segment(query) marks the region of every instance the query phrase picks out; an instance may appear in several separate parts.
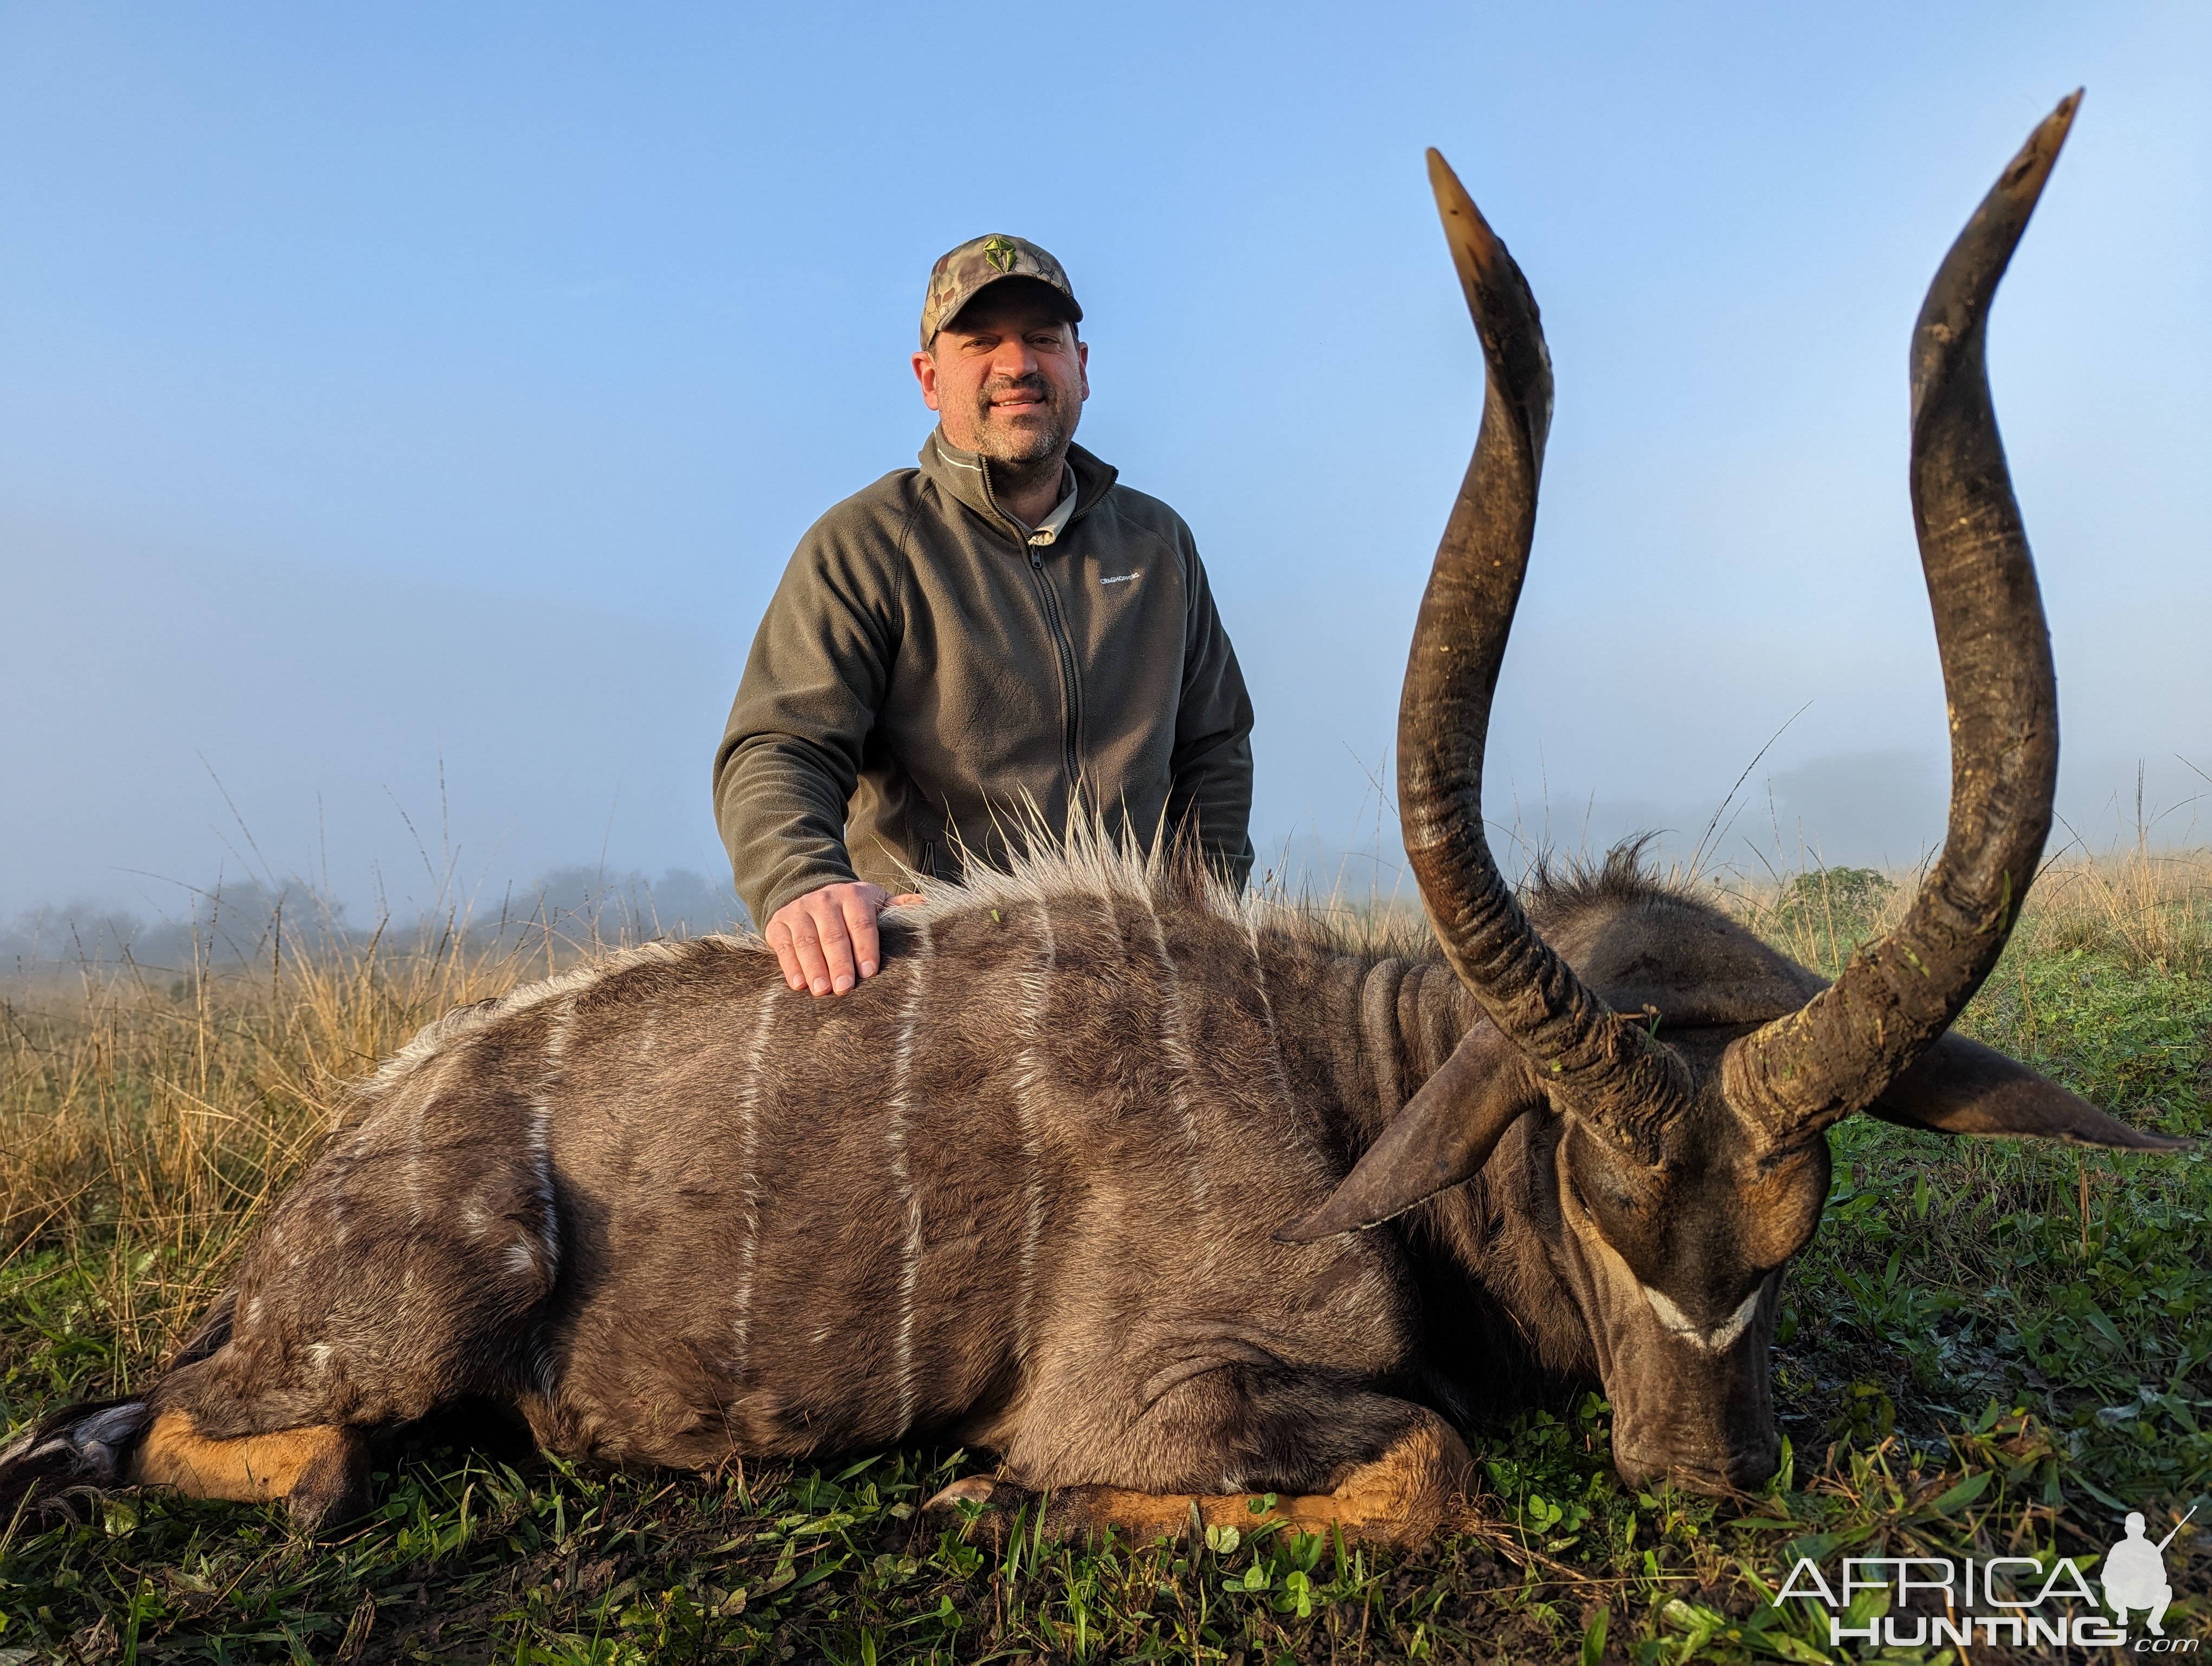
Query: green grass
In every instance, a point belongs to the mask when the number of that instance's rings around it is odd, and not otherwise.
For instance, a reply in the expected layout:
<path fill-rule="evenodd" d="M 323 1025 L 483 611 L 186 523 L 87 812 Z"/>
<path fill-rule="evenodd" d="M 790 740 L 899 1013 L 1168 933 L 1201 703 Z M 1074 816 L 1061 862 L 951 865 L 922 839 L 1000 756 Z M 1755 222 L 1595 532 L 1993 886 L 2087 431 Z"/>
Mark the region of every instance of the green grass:
<path fill-rule="evenodd" d="M 1787 1285 L 1776 1361 L 1787 1458 L 1766 1493 L 1742 1507 L 1620 1487 L 1607 1462 L 1607 1407 L 1594 1395 L 1470 1432 L 1484 1479 L 1485 1530 L 1408 1555 L 1255 1529 L 1194 1547 L 1055 1545 L 1024 1526 L 1002 1551 L 916 1514 L 918 1501 L 977 1462 L 957 1453 L 898 1452 L 827 1470 L 734 1467 L 718 1477 L 586 1474 L 520 1450 L 421 1440 L 391 1455 L 379 1515 L 327 1546 L 293 1540 L 274 1511 L 118 1493 L 82 1525 L 10 1529 L 0 1551 L 0 1666 L 17 1659 L 274 1661 L 978 1660 L 1045 1653 L 1056 1659 L 1638 1661 L 1830 1660 L 1825 1609 L 1765 1600 L 1798 1555 L 2071 1554 L 2090 1572 L 2129 1507 L 2161 1523 L 2212 1493 L 2212 1280 L 2206 1277 L 2212 1170 L 2202 1155 L 2144 1158 L 2027 1145 L 1951 1142 L 1857 1118 L 1838 1128 L 1828 1217 Z M 392 1012 L 371 1026 L 337 993 L 227 1006 L 197 988 L 12 1006 L 0 1136 L 46 1140 L 10 1171 L 0 1262 L 0 1420 L 15 1426 L 56 1401 L 143 1381 L 215 1280 L 243 1222 L 302 1154 L 332 1085 L 419 1014 L 482 984 L 453 969 L 379 998 Z M 2187 915 L 2172 953 L 2079 905 L 2033 916 L 1963 1025 L 2131 1120 L 2172 1132 L 2203 1132 L 2212 1108 L 2212 988 Z M 1893 904 L 1863 888 L 1845 897 L 1854 919 L 1784 895 L 1764 923 L 1793 953 L 1826 961 Z M 2209 1541 L 2191 1525 L 2169 1551 L 2174 1637 L 2204 1635 Z M 184 1164 L 173 1122 L 198 1104 L 231 1119 Z"/>

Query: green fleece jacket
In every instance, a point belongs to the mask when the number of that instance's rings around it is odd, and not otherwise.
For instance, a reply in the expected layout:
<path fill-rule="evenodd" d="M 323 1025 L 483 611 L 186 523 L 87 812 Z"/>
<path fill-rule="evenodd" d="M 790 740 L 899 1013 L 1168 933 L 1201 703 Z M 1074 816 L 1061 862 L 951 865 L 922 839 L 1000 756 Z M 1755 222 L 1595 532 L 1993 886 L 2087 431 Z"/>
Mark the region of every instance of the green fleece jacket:
<path fill-rule="evenodd" d="M 1029 805 L 1058 829 L 1079 804 L 1148 843 L 1160 828 L 1189 827 L 1207 854 L 1241 885 L 1250 873 L 1251 704 L 1188 528 L 1169 506 L 1116 483 L 1115 471 L 1078 447 L 1068 453 L 1079 497 L 1071 519 L 1048 544 L 998 508 L 982 460 L 932 434 L 917 468 L 896 471 L 830 510 L 800 542 L 757 632 L 714 769 L 716 812 L 742 900 L 761 924 L 793 898 L 827 883 L 859 878 L 903 890 L 907 873 L 957 878 L 964 860 L 1002 860 Z"/>

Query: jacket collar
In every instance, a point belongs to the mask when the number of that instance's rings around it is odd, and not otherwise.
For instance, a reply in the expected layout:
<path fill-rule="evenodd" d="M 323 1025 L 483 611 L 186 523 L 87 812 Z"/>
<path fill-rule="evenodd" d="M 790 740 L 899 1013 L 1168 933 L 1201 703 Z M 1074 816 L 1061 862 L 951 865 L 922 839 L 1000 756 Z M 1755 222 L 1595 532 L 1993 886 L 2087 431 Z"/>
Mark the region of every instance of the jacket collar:
<path fill-rule="evenodd" d="M 942 491 L 1012 537 L 1018 544 L 1026 542 L 1019 525 L 1000 508 L 991 489 L 988 463 L 979 453 L 951 446 L 939 429 L 933 430 L 918 457 L 924 477 Z M 1077 503 L 1067 525 L 1080 521 L 1094 508 L 1116 481 L 1117 471 L 1080 447 L 1071 442 L 1066 459 L 1077 478 Z"/>

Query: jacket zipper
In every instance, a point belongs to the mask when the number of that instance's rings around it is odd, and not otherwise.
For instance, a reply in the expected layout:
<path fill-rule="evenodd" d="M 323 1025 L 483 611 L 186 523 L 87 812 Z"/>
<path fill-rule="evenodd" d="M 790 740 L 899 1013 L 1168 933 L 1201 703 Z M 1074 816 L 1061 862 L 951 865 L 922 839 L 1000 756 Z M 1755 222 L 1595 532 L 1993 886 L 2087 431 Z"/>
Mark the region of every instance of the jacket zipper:
<path fill-rule="evenodd" d="M 1063 741 L 1063 761 L 1072 801 L 1078 787 L 1077 753 L 1080 726 L 1080 687 L 1073 644 L 1067 635 L 1055 591 L 1043 569 L 1042 556 L 1034 546 L 1026 546 L 1034 583 L 1038 591 L 1060 667 L 1066 716 Z"/>
<path fill-rule="evenodd" d="M 986 465 L 981 471 L 981 489 L 993 511 L 1015 532 L 1019 545 L 1029 558 L 1033 583 L 1037 591 L 1060 667 L 1066 721 L 1063 738 L 1063 765 L 1072 802 L 1079 785 L 1077 764 L 1081 720 L 1081 692 L 1076 659 L 1053 586 L 1043 568 L 1042 558 L 1036 547 L 1028 543 L 1026 532 L 998 505 Z M 1069 525 L 1084 513 L 1081 506 Z"/>

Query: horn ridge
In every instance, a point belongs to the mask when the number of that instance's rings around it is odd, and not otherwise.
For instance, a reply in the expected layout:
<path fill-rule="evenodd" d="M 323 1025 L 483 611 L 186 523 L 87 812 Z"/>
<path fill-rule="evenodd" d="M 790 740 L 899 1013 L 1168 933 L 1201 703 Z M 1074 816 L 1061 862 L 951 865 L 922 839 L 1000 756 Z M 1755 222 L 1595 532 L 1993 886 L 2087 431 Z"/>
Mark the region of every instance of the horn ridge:
<path fill-rule="evenodd" d="M 1484 352 L 1486 390 L 1478 439 L 1425 591 L 1408 660 L 1399 720 L 1398 800 L 1406 848 L 1428 915 L 1448 961 L 1500 1032 L 1531 1059 L 1553 1104 L 1597 1122 L 1629 1146 L 1648 1148 L 1658 1126 L 1687 1104 L 1687 1080 L 1679 1061 L 1615 1017 L 1534 930 L 1498 868 L 1482 824 L 1481 783 L 1486 733 L 1498 672 L 1527 569 L 1553 386 L 1538 307 L 1522 273 L 1437 151 L 1427 158 L 1441 218 Z"/>
<path fill-rule="evenodd" d="M 1984 337 L 1990 305 L 2063 144 L 2081 99 L 2077 90 L 2037 127 L 1959 235 L 1931 283 L 1912 337 L 1911 483 L 1914 517 L 1950 710 L 1952 793 L 1945 845 L 1897 928 L 1855 955 L 1836 982 L 1799 1010 L 1733 1043 L 1723 1059 L 1723 1089 L 1730 1102 L 1784 1139 L 1814 1132 L 1870 1104 L 1948 1028 L 1995 965 L 2036 873 L 2051 821 L 2057 758 L 2057 693 L 2049 638 L 2025 528 L 2012 488 L 1987 379 Z"/>

